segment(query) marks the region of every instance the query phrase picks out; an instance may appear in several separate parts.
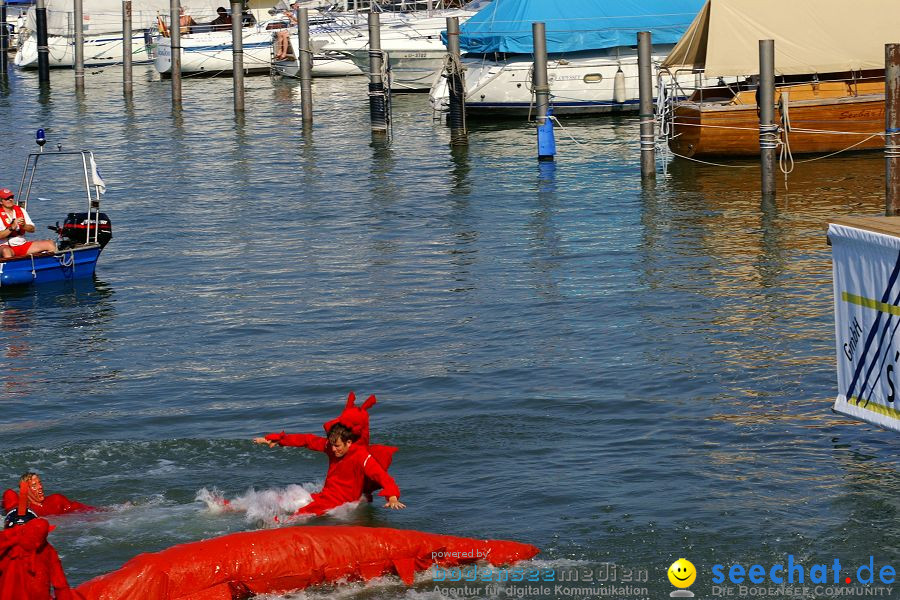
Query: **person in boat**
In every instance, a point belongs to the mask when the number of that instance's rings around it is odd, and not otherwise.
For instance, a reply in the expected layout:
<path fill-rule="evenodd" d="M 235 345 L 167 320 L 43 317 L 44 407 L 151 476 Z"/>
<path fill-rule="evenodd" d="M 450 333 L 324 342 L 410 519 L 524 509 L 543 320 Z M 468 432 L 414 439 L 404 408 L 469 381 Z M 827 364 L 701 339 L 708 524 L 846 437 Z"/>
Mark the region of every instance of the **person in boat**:
<path fill-rule="evenodd" d="M 324 424 L 328 437 L 306 434 L 272 433 L 252 440 L 260 444 L 302 447 L 325 453 L 330 461 L 323 489 L 314 495 L 311 503 L 299 509 L 296 514 L 320 515 L 345 503 L 358 501 L 364 494 L 370 502 L 375 489 L 382 488 L 380 495 L 386 498 L 385 508 L 403 509 L 406 505 L 399 501 L 400 491 L 393 478 L 386 472 L 396 447 L 369 445 L 368 409 L 377 401 L 373 395 L 359 408 L 355 407 L 355 397 L 351 391 L 344 411 L 338 418 Z"/>
<path fill-rule="evenodd" d="M 57 253 L 57 246 L 53 240 L 39 240 L 32 242 L 26 241 L 25 234 L 35 232 L 34 224 L 26 210 L 16 204 L 13 191 L 4 187 L 0 192 L 0 224 L 4 227 L 0 231 L 0 258 L 9 258 L 26 256 L 45 251 Z"/>
<path fill-rule="evenodd" d="M 231 29 L 232 23 L 232 18 L 227 12 L 226 8 L 220 6 L 216 10 L 218 17 L 209 23 L 212 31 L 226 31 Z"/>
<path fill-rule="evenodd" d="M 180 33 L 185 34 L 191 33 L 191 27 L 192 27 L 198 24 L 195 21 L 192 16 L 185 14 L 185 8 L 180 6 L 179 9 L 179 19 Z"/>
<path fill-rule="evenodd" d="M 284 28 L 277 31 L 274 44 L 275 60 L 283 60 L 292 54 L 290 42 L 290 29 Z M 287 27 L 296 26 L 298 22 L 295 14 L 298 5 L 296 2 L 290 5 L 290 10 L 286 10 L 282 13 L 288 22 Z"/>
<path fill-rule="evenodd" d="M 20 504 L 24 501 L 25 507 L 39 517 L 97 510 L 95 507 L 71 500 L 61 494 L 57 493 L 45 496 L 40 476 L 33 472 L 28 471 L 20 477 L 19 494 L 8 488 L 3 494 L 2 499 L 3 511 L 7 516 L 16 511 L 20 514 L 25 513 Z"/>
<path fill-rule="evenodd" d="M 47 535 L 55 528 L 43 519 L 37 518 L 18 526 L 0 531 L 0 600 L 75 600 L 76 596 L 71 591 L 56 550 L 47 540 Z"/>

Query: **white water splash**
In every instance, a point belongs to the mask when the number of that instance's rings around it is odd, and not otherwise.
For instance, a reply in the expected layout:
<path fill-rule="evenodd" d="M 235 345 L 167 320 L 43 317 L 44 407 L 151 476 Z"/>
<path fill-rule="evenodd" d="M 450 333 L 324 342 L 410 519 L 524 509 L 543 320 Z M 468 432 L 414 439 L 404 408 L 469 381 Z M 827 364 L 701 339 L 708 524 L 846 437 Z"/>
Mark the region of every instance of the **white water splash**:
<path fill-rule="evenodd" d="M 283 488 L 275 488 L 262 490 L 248 489 L 246 493 L 229 500 L 216 488 L 208 489 L 204 487 L 199 490 L 196 495 L 196 500 L 204 503 L 211 514 L 216 515 L 231 512 L 241 512 L 245 514 L 245 521 L 252 523 L 258 523 L 277 524 L 313 500 L 311 494 L 317 491 L 314 486 L 305 487 L 300 485 L 293 484 Z"/>

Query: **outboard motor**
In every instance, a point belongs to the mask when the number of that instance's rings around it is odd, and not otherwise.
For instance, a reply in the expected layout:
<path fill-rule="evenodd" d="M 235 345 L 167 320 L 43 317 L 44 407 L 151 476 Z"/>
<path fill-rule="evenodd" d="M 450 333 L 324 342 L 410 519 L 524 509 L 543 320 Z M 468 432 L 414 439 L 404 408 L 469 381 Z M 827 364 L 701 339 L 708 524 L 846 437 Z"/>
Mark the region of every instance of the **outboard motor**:
<path fill-rule="evenodd" d="M 93 240 L 95 230 L 98 226 L 97 220 L 88 220 L 88 213 L 83 212 L 79 213 L 68 213 L 62 227 L 49 227 L 60 235 L 58 247 L 62 249 L 67 249 L 79 244 L 83 244 Z M 106 213 L 100 212 L 99 217 L 99 229 L 97 233 L 97 241 L 103 249 L 112 238 L 111 223 Z"/>

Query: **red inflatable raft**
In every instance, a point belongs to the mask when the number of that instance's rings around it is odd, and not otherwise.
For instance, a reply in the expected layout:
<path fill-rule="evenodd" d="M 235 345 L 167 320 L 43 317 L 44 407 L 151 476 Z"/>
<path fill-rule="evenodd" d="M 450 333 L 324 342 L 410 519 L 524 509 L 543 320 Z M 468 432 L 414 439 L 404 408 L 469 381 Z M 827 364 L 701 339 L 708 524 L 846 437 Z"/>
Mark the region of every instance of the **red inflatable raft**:
<path fill-rule="evenodd" d="M 341 580 L 366 580 L 385 575 L 398 575 L 408 584 L 412 584 L 414 573 L 435 565 L 452 566 L 484 560 L 494 565 L 509 564 L 535 556 L 540 551 L 532 545 L 509 541 L 472 539 L 407 530 L 350 526 L 310 526 L 237 533 L 213 539 L 179 545 L 160 552 L 137 555 L 118 570 L 91 580 L 78 587 L 77 592 L 86 600 L 235 600 L 263 593 L 278 593 Z"/>

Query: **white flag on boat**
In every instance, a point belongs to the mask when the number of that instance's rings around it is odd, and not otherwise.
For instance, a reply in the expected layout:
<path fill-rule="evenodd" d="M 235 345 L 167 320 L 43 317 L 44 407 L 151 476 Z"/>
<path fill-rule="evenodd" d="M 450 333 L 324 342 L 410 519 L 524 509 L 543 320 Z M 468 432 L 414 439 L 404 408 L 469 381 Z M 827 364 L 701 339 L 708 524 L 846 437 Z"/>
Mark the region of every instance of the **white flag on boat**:
<path fill-rule="evenodd" d="M 92 176 L 92 181 L 93 185 L 97 186 L 100 194 L 104 194 L 106 190 L 106 186 L 104 181 L 101 176 L 98 168 L 94 159 L 93 155 L 90 156 L 90 161 Z"/>

